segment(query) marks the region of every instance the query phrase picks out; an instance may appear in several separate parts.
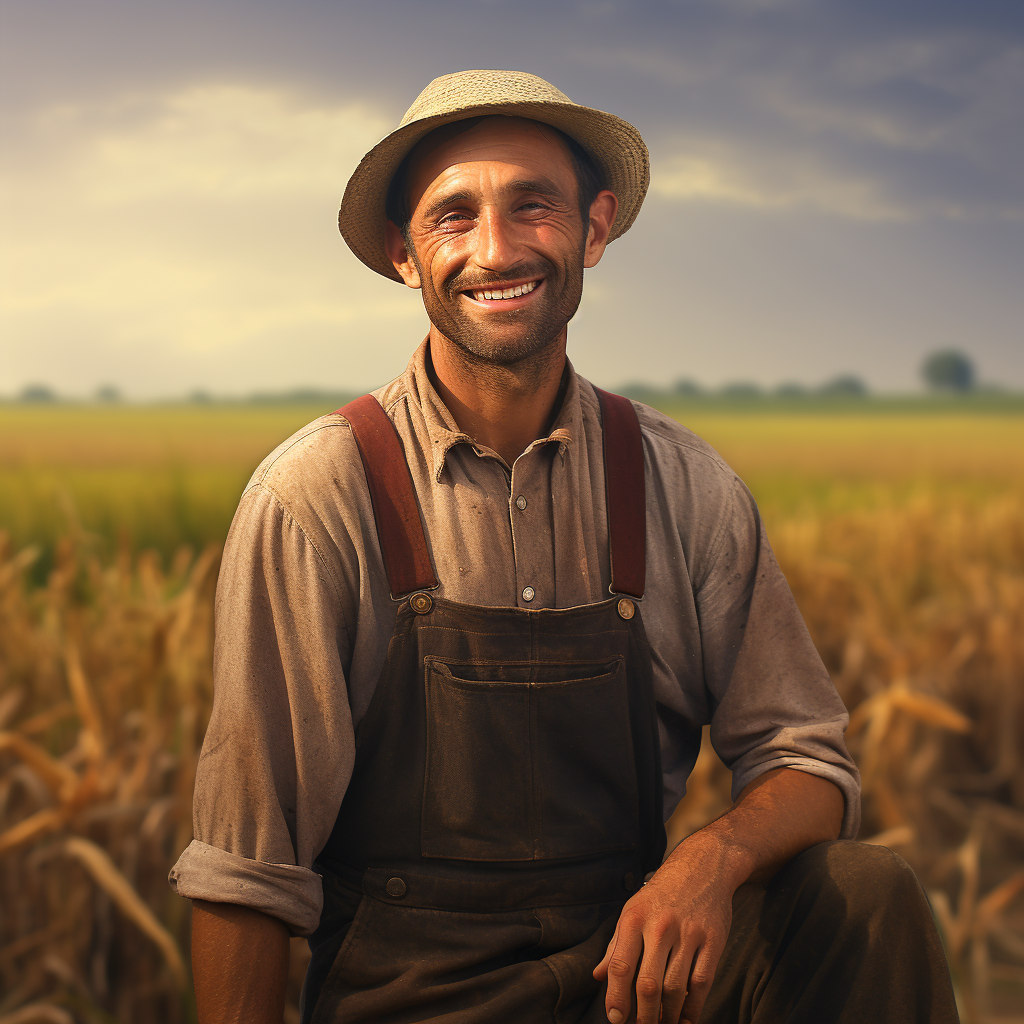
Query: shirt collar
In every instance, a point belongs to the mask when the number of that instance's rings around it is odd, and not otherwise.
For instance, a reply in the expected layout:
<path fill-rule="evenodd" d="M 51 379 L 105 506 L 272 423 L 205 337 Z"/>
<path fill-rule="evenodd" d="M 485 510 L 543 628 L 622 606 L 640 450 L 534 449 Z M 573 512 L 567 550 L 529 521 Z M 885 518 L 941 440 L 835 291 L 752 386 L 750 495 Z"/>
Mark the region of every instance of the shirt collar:
<path fill-rule="evenodd" d="M 432 383 L 428 369 L 429 351 L 429 337 L 414 352 L 403 376 L 406 390 L 422 413 L 430 443 L 435 479 L 439 483 L 448 453 L 456 445 L 465 443 L 471 446 L 477 455 L 484 457 L 498 457 L 494 452 L 476 443 L 474 439 L 460 429 Z M 549 433 L 531 443 L 526 453 L 546 444 L 558 444 L 560 453 L 564 454 L 580 434 L 582 420 L 579 379 L 571 363 L 567 358 L 565 371 L 566 379 L 562 404 Z"/>

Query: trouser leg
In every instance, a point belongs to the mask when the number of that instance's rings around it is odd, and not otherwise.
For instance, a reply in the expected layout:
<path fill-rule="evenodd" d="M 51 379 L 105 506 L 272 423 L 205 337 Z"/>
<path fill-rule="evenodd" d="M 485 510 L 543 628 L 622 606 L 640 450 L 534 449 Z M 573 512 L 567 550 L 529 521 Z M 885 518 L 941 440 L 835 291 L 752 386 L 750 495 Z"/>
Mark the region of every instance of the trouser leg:
<path fill-rule="evenodd" d="M 812 847 L 789 862 L 766 887 L 745 885 L 735 895 L 733 925 L 700 1024 L 953 1024 L 958 1021 L 947 962 L 922 888 L 907 863 L 887 849 L 840 840 Z"/>

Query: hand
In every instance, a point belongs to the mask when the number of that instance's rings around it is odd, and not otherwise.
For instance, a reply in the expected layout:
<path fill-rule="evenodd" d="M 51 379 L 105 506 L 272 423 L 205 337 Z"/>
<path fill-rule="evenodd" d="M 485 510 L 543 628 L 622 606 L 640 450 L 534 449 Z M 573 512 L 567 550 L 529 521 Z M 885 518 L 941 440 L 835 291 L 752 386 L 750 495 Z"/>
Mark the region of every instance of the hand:
<path fill-rule="evenodd" d="M 605 956 L 594 972 L 595 979 L 608 981 L 606 1010 L 610 1024 L 622 1024 L 629 1018 L 633 1003 L 631 987 L 636 976 L 637 1024 L 697 1024 L 705 1002 L 731 926 L 732 898 L 738 886 L 748 881 L 766 882 L 789 859 L 813 844 L 837 838 L 845 811 L 842 792 L 833 783 L 800 770 L 781 768 L 765 772 L 746 786 L 729 812 L 680 843 L 646 885 L 625 904 Z"/>
<path fill-rule="evenodd" d="M 622 1024 L 629 1018 L 633 1002 L 632 984 L 636 977 L 637 1024 L 697 1024 L 730 929 L 732 914 L 732 897 L 745 871 L 728 856 L 726 845 L 710 834 L 697 832 L 679 846 L 645 886 L 625 904 L 604 958 L 594 971 L 595 979 L 607 981 L 606 1013 L 611 1024 Z"/>

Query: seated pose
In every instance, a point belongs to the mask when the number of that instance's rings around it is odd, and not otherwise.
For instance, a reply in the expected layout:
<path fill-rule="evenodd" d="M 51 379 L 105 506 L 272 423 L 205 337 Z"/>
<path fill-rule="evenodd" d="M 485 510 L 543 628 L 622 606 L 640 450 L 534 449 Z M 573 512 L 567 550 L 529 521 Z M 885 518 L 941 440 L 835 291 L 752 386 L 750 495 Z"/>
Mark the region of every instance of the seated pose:
<path fill-rule="evenodd" d="M 581 302 L 584 273 L 635 220 L 648 186 L 648 153 L 636 129 L 615 116 L 576 104 L 542 79 L 516 72 L 470 71 L 435 79 L 350 177 L 339 216 L 343 238 L 369 269 L 421 292 L 431 329 L 400 378 L 301 430 L 265 459 L 243 494 L 227 543 L 217 591 L 214 710 L 197 771 L 194 840 L 170 874 L 177 893 L 194 900 L 192 957 L 201 1024 L 281 1022 L 291 934 L 308 936 L 312 954 L 300 1011 L 304 1024 L 442 1021 L 451 1024 L 750 1022 L 951 1022 L 957 1019 L 946 961 L 921 887 L 905 864 L 886 849 L 856 844 L 860 778 L 842 740 L 848 717 L 810 640 L 746 488 L 710 446 L 662 413 L 591 386 L 566 359 L 567 325 Z M 666 854 L 665 822 L 684 793 L 705 726 L 733 777 L 733 808 Z"/>

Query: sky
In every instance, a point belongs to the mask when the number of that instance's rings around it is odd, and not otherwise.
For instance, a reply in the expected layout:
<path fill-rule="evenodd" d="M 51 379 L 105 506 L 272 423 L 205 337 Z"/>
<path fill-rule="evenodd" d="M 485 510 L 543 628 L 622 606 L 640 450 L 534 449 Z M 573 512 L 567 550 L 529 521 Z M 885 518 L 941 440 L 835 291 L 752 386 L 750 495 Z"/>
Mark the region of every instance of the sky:
<path fill-rule="evenodd" d="M 683 377 L 714 387 L 731 382 L 814 384 L 853 373 L 879 391 L 914 391 L 926 353 L 952 347 L 970 355 L 983 382 L 1024 389 L 1024 5 L 1018 1 L 724 0 L 645 2 L 330 2 L 323 0 L 0 0 L 0 397 L 37 382 L 82 397 L 104 384 L 143 400 L 203 390 L 228 396 L 293 388 L 370 389 L 399 374 L 428 326 L 418 294 L 372 273 L 353 257 L 336 231 L 337 209 L 348 175 L 434 76 L 468 68 L 515 68 L 541 75 L 577 101 L 615 113 L 638 126 L 651 152 L 652 187 L 636 224 L 587 275 L 583 303 L 569 330 L 569 355 L 581 373 L 607 388 L 634 381 L 666 386 Z"/>

